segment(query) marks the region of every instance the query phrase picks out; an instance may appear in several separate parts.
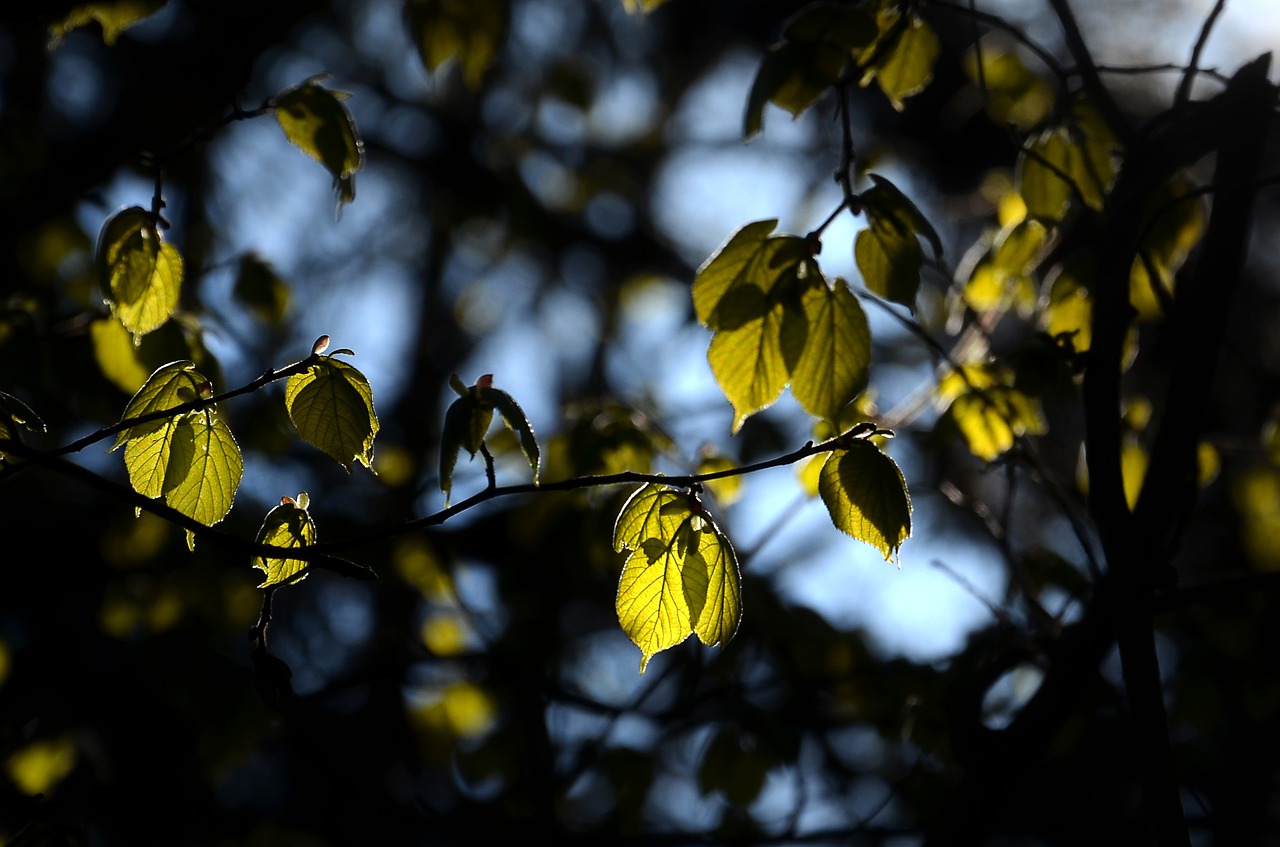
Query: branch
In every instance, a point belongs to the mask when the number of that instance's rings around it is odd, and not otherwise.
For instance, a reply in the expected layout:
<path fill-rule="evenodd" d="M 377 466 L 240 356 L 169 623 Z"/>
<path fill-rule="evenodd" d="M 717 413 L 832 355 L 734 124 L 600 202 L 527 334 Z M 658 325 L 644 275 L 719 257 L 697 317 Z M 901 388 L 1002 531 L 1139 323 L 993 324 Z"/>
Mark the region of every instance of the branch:
<path fill-rule="evenodd" d="M 1048 0 L 1063 29 L 1068 48 L 1076 62 L 1086 92 L 1095 103 L 1103 117 L 1127 149 L 1134 135 L 1131 125 L 1102 81 L 1097 67 L 1067 0 Z"/>
<path fill-rule="evenodd" d="M 1198 62 L 1215 22 L 1224 9 L 1226 0 L 1217 0 L 1214 7 L 1205 20 L 1193 49 L 1190 60 L 1181 80 L 1174 99 L 1174 107 L 1180 106 L 1188 100 L 1198 67 Z"/>

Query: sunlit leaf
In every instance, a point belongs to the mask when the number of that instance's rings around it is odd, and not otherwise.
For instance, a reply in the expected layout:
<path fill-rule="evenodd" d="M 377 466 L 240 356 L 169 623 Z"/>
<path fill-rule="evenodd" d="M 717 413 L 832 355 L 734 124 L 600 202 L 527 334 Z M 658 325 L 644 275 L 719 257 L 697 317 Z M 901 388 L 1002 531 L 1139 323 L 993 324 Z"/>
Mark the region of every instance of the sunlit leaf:
<path fill-rule="evenodd" d="M 743 478 L 741 474 L 708 481 L 703 483 L 711 492 L 719 504 L 727 506 L 736 501 L 741 494 Z M 696 474 L 701 475 L 733 470 L 737 468 L 737 463 L 706 444 L 700 451 L 698 464 L 695 469 Z"/>
<path fill-rule="evenodd" d="M 1002 230 L 997 235 L 987 257 L 976 266 L 963 291 L 964 300 L 971 308 L 980 311 L 1013 307 L 1023 314 L 1029 314 L 1037 301 L 1037 286 L 1032 276 L 1047 236 L 1047 229 L 1038 220 L 1023 220 Z"/>
<path fill-rule="evenodd" d="M 896 2 L 878 2 L 876 18 L 879 29 L 879 37 L 866 47 L 853 52 L 864 72 L 861 82 L 866 85 L 875 80 L 895 109 L 901 111 L 906 98 L 922 91 L 932 79 L 934 65 L 940 50 L 938 38 L 927 22 L 914 13 L 910 13 L 904 18 Z"/>
<path fill-rule="evenodd" d="M 1164 314 L 1165 309 L 1157 290 L 1158 286 L 1166 301 L 1173 296 L 1175 277 L 1191 250 L 1199 242 L 1205 231 L 1207 216 L 1203 199 L 1191 192 L 1191 188 L 1184 180 L 1174 180 L 1163 185 L 1154 192 L 1146 204 L 1141 252 L 1134 260 L 1130 278 L 1130 299 L 1141 321 L 1156 320 Z"/>
<path fill-rule="evenodd" d="M 113 313 L 130 332 L 137 343 L 141 337 L 163 325 L 177 308 L 183 280 L 183 262 L 176 248 L 163 240 L 153 217 L 141 207 L 131 207 L 120 211 L 107 220 L 99 236 L 96 261 L 102 291 Z"/>
<path fill-rule="evenodd" d="M 986 111 L 994 123 L 1001 127 L 1012 125 L 1023 133 L 1038 125 L 1050 112 L 1054 103 L 1054 89 L 1047 79 L 1030 71 L 1016 53 L 1002 47 L 984 43 L 981 49 L 973 48 L 964 56 L 963 67 L 967 76 L 976 84 L 982 85 Z M 979 72 L 979 56 L 981 60 L 981 72 Z"/>
<path fill-rule="evenodd" d="M 101 25 L 104 44 L 113 46 L 123 31 L 156 12 L 166 4 L 167 0 L 101 0 L 75 6 L 67 15 L 49 27 L 49 50 L 57 49 L 67 34 L 74 29 L 85 26 L 95 21 Z"/>
<path fill-rule="evenodd" d="M 1092 299 L 1088 290 L 1081 282 L 1082 274 L 1097 263 L 1091 254 L 1084 253 L 1072 260 L 1055 275 L 1049 289 L 1048 301 L 1041 317 L 1041 325 L 1055 342 L 1076 353 L 1083 353 L 1089 349 L 1091 340 Z"/>
<path fill-rule="evenodd" d="M 136 392 L 145 382 L 149 374 L 139 357 L 139 347 L 134 344 L 132 336 L 117 319 L 105 318 L 91 322 L 89 329 L 95 359 L 104 376 L 123 391 L 131 394 Z"/>
<path fill-rule="evenodd" d="M 255 543 L 287 548 L 307 547 L 316 544 L 317 533 L 315 524 L 308 511 L 309 497 L 303 492 L 296 499 L 285 497 L 280 504 L 269 511 L 255 539 Z M 308 564 L 305 560 L 254 556 L 253 566 L 263 571 L 266 577 L 258 587 L 262 588 L 301 581 L 306 576 Z"/>
<path fill-rule="evenodd" d="M 125 420 L 135 418 L 155 412 L 172 409 L 197 399 L 206 389 L 208 382 L 196 369 L 193 362 L 184 360 L 166 364 L 155 370 L 128 403 L 121 419 Z M 159 420 L 120 431 L 112 450 L 117 449 L 131 439 L 155 430 Z"/>
<path fill-rule="evenodd" d="M 508 3 L 503 0 L 409 0 L 406 9 L 410 35 L 427 70 L 433 72 L 447 61 L 457 59 L 465 82 L 470 89 L 478 89 L 483 82 L 484 73 L 493 63 L 506 37 L 508 25 Z M 656 7 L 658 0 L 639 0 L 647 8 Z"/>
<path fill-rule="evenodd" d="M 985 461 L 991 461 L 1011 449 L 1017 438 L 1023 435 L 1041 435 L 1048 429 L 1040 403 L 1013 386 L 1013 373 L 994 366 L 966 365 L 962 373 L 952 370 L 941 379 L 938 391 L 941 400 L 951 400 L 947 415 L 960 431 L 972 453 Z"/>
<path fill-rule="evenodd" d="M 616 551 L 632 550 L 621 573 L 616 604 L 620 627 L 642 651 L 641 672 L 654 654 L 678 644 L 694 633 L 707 645 L 723 644 L 733 636 L 741 615 L 740 580 L 736 558 L 729 543 L 686 493 L 651 483 L 631 496 L 621 511 L 614 530 L 614 547 Z"/>
<path fill-rule="evenodd" d="M 1095 210 L 1100 210 L 1116 174 L 1113 158 L 1117 145 L 1114 135 L 1094 110 L 1082 101 L 1073 103 L 1072 122 L 1044 130 L 1029 142 L 1019 158 L 1016 177 L 1019 190 L 1026 204 L 1029 216 L 1052 222 L 1062 220 L 1073 203 L 1081 202 Z"/>
<path fill-rule="evenodd" d="M 230 510 L 243 472 L 243 460 L 241 452 L 230 430 L 224 422 L 209 411 L 185 418 L 183 425 L 192 429 L 191 442 L 193 453 L 187 464 L 189 470 L 166 493 L 166 503 L 183 514 L 205 525 L 212 525 L 222 520 Z"/>
<path fill-rule="evenodd" d="M 77 759 L 76 741 L 68 734 L 56 738 L 38 739 L 14 749 L 5 761 L 5 772 L 14 787 L 24 794 L 33 797 L 50 793 L 75 767 Z"/>
<path fill-rule="evenodd" d="M 538 478 L 540 459 L 540 453 L 534 432 L 524 412 L 511 395 L 506 392 L 491 386 L 482 386 L 477 389 L 478 398 L 482 404 L 498 411 L 507 427 L 517 434 L 522 451 L 531 468 L 535 483 Z"/>
<path fill-rule="evenodd" d="M 911 505 L 904 477 L 895 462 L 875 445 L 867 441 L 854 440 L 847 448 L 832 451 L 822 469 L 819 480 L 819 492 L 833 522 L 838 529 L 880 551 L 887 561 L 896 561 L 899 549 L 911 532 Z"/>
<path fill-rule="evenodd" d="M 364 159 L 364 147 L 351 114 L 342 103 L 345 93 L 328 90 L 313 79 L 283 92 L 275 98 L 275 115 L 287 139 L 324 166 L 332 175 L 339 206 L 353 201 L 355 197 L 355 174 L 361 169 Z"/>
<path fill-rule="evenodd" d="M 903 229 L 888 218 L 873 218 L 869 227 L 860 231 L 855 240 L 855 260 L 867 289 L 881 297 L 914 308 L 923 260 L 921 249 L 914 233 Z"/>
<path fill-rule="evenodd" d="M 776 220 L 749 223 L 733 235 L 700 269 L 693 286 L 693 299 L 698 319 L 715 333 L 707 354 L 714 375 L 734 409 L 733 432 L 738 430 L 747 416 L 773 403 L 781 393 L 806 344 L 807 328 L 801 299 L 807 285 L 826 284 L 803 239 L 795 236 L 771 236 Z"/>
<path fill-rule="evenodd" d="M 289 416 L 301 437 L 340 463 L 349 471 L 354 460 L 372 470 L 373 446 L 379 427 L 370 386 L 363 374 L 352 366 L 329 355 L 322 356 L 303 373 L 291 376 L 286 383 L 285 401 Z"/>
<path fill-rule="evenodd" d="M 831 420 L 867 386 L 871 356 L 871 338 L 865 314 L 843 279 L 836 279 L 832 287 L 821 285 L 807 288 L 802 299 L 806 319 L 807 335 L 803 351 L 791 374 L 791 385 L 794 396 L 809 414 Z"/>
<path fill-rule="evenodd" d="M 1140 442 L 1134 438 L 1126 438 L 1121 448 L 1121 468 L 1124 492 L 1127 504 L 1130 510 L 1134 508 L 1141 492 L 1149 462 L 1149 457 L 1146 450 Z"/>

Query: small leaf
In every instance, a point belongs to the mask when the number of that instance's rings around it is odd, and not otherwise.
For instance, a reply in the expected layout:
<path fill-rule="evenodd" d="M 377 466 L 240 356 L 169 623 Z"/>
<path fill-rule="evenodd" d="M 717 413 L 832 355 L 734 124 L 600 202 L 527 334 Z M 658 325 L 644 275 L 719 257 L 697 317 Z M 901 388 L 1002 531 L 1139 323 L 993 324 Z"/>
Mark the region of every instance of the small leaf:
<path fill-rule="evenodd" d="M 22 401 L 16 397 L 4 392 L 0 392 L 0 441 L 11 440 L 18 440 L 20 429 L 32 432 L 46 432 L 46 427 L 40 417 Z M 5 454 L 0 446 L 0 459 L 5 459 Z"/>
<path fill-rule="evenodd" d="M 361 169 L 364 159 L 364 148 L 352 117 L 339 98 L 339 93 L 324 88 L 314 79 L 280 93 L 275 102 L 277 119 L 288 140 L 324 166 L 333 177 L 339 207 L 355 199 L 355 173 Z"/>
<path fill-rule="evenodd" d="M 952 400 L 947 413 L 963 435 L 971 452 L 985 461 L 991 461 L 1009 450 L 1019 436 L 1044 434 L 1048 428 L 1039 403 L 1014 387 L 1014 375 L 1010 371 L 987 365 L 966 365 L 962 373 L 951 371 L 939 383 L 939 397 Z"/>
<path fill-rule="evenodd" d="M 183 279 L 183 264 L 180 254 L 173 245 L 165 243 L 150 213 L 139 207 L 130 207 L 115 214 L 105 222 L 98 241 L 96 261 L 101 288 L 112 312 L 131 333 L 136 344 L 146 334 L 163 325 L 177 308 Z"/>
<path fill-rule="evenodd" d="M 440 446 L 440 484 L 447 508 L 450 499 L 453 473 L 459 451 L 465 447 L 470 455 L 474 456 L 492 418 L 492 410 L 483 410 L 474 395 L 469 391 L 452 403 L 446 411 Z"/>
<path fill-rule="evenodd" d="M 101 25 L 104 44 L 113 46 L 123 31 L 156 12 L 166 4 L 167 0 L 102 0 L 76 6 L 63 18 L 49 27 L 49 50 L 56 50 L 70 31 L 96 21 Z"/>
<path fill-rule="evenodd" d="M 851 441 L 847 449 L 835 449 L 824 464 L 819 480 L 819 492 L 835 526 L 852 537 L 873 546 L 883 554 L 887 561 L 895 561 L 900 547 L 911 534 L 911 505 L 904 478 L 895 462 L 868 440 Z"/>
<path fill-rule="evenodd" d="M 895 109 L 901 112 L 906 98 L 923 90 L 932 79 L 934 64 L 940 51 L 939 41 L 932 29 L 923 19 L 912 13 L 903 18 L 895 2 L 881 2 L 877 17 L 880 35 L 871 45 L 853 52 L 860 65 L 868 63 L 861 83 L 865 85 L 874 79 Z"/>
<path fill-rule="evenodd" d="M 369 382 L 358 369 L 329 355 L 323 356 L 303 373 L 292 375 L 286 383 L 285 402 L 289 417 L 302 438 L 337 461 L 349 471 L 354 460 L 372 469 L 373 445 L 379 426 Z"/>
<path fill-rule="evenodd" d="M 1116 174 L 1113 156 L 1118 141 L 1093 109 L 1081 100 L 1073 103 L 1072 122 L 1044 130 L 1025 147 L 1019 158 L 1016 177 L 1018 188 L 1026 204 L 1028 216 L 1051 222 L 1063 220 L 1073 203 L 1080 201 L 1094 210 L 1100 210 Z"/>
<path fill-rule="evenodd" d="M 507 392 L 491 387 L 476 389 L 482 403 L 488 404 L 497 409 L 507 427 L 518 435 L 522 451 L 531 467 L 535 483 L 538 477 L 540 457 L 539 449 L 533 430 L 521 408 Z"/>
<path fill-rule="evenodd" d="M 923 263 L 922 251 L 914 234 L 899 227 L 889 220 L 873 218 L 869 227 L 859 232 L 855 240 L 855 260 L 867 289 L 881 297 L 913 309 L 920 282 L 920 274 Z"/>
<path fill-rule="evenodd" d="M 255 543 L 288 548 L 306 547 L 316 544 L 317 532 L 315 524 L 308 511 L 309 499 L 304 492 L 296 499 L 284 497 L 282 503 L 269 511 L 255 539 Z M 295 583 L 304 579 L 307 573 L 308 564 L 305 560 L 273 558 L 254 556 L 253 566 L 263 571 L 266 577 L 258 588 Z"/>

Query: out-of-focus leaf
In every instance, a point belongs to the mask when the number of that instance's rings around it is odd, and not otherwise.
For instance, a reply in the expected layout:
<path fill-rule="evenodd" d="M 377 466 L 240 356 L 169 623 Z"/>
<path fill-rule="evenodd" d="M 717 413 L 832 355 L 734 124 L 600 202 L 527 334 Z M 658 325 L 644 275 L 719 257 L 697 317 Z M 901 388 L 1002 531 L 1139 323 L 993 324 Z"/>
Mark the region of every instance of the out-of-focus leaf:
<path fill-rule="evenodd" d="M 131 394 L 136 392 L 145 382 L 149 374 L 139 358 L 139 347 L 133 343 L 133 338 L 118 320 L 106 318 L 91 322 L 89 329 L 95 359 L 104 376 L 123 391 Z"/>
<path fill-rule="evenodd" d="M 726 644 L 736 630 L 741 614 L 740 577 L 733 548 L 710 519 L 687 493 L 650 483 L 634 493 L 621 510 L 614 531 L 614 547 L 616 551 L 631 550 L 620 577 L 616 606 L 621 628 L 642 651 L 641 673 L 652 656 L 683 641 L 694 632 L 705 645 Z"/>
<path fill-rule="evenodd" d="M 507 0 L 409 0 L 406 9 L 409 31 L 425 67 L 432 72 L 450 59 L 457 59 L 466 85 L 473 90 L 481 87 L 486 70 L 492 65 L 506 37 L 509 13 Z M 656 7 L 656 0 L 642 0 L 646 7 Z"/>
<path fill-rule="evenodd" d="M 727 506 L 736 501 L 741 493 L 743 478 L 740 474 L 704 482 L 704 484 L 712 493 L 718 503 Z M 701 475 L 737 469 L 737 463 L 717 451 L 709 445 L 705 445 L 700 451 L 698 463 L 694 473 Z"/>
<path fill-rule="evenodd" d="M 233 290 L 234 296 L 243 303 L 263 322 L 277 324 L 283 320 L 289 307 L 290 291 L 288 284 L 277 275 L 271 265 L 251 252 L 241 257 Z"/>
<path fill-rule="evenodd" d="M 1191 193 L 1191 186 L 1184 180 L 1176 179 L 1161 186 L 1148 200 L 1144 216 L 1144 234 L 1139 253 L 1133 262 L 1130 280 L 1130 300 L 1138 313 L 1138 321 L 1151 321 L 1161 317 L 1165 310 L 1156 289 L 1160 288 L 1167 299 L 1173 296 L 1175 275 L 1204 233 L 1207 219 L 1203 198 Z M 1152 270 L 1157 278 L 1152 279 Z"/>
<path fill-rule="evenodd" d="M 927 239 L 937 259 L 941 257 L 943 248 L 940 237 L 916 205 L 889 180 L 877 174 L 870 174 L 874 186 L 861 194 L 859 199 L 870 226 L 859 232 L 855 242 L 855 259 L 865 284 L 869 290 L 886 299 L 903 304 L 914 310 L 915 299 L 919 286 L 924 255 L 917 238 Z"/>
<path fill-rule="evenodd" d="M 1073 102 L 1071 122 L 1046 129 L 1028 143 L 1019 158 L 1016 177 L 1019 190 L 1026 204 L 1029 216 L 1049 222 L 1057 222 L 1065 217 L 1072 203 L 1081 202 L 1095 210 L 1100 210 L 1115 178 L 1114 156 L 1118 143 L 1106 124 L 1084 100 Z"/>
<path fill-rule="evenodd" d="M 624 7 L 629 13 L 636 14 L 647 14 L 655 10 L 669 0 L 622 0 Z"/>
<path fill-rule="evenodd" d="M 316 544 L 317 534 L 315 523 L 309 513 L 309 496 L 303 491 L 297 498 L 283 497 L 281 504 L 269 511 L 255 539 L 255 543 L 287 548 L 307 547 Z M 266 577 L 258 587 L 262 588 L 299 582 L 307 575 L 308 564 L 306 560 L 255 556 L 253 560 L 253 566 L 263 571 Z"/>
<path fill-rule="evenodd" d="M 736 808 L 744 808 L 753 803 L 763 789 L 768 773 L 768 768 L 764 757 L 758 748 L 743 750 L 741 733 L 728 726 L 715 735 L 705 752 L 698 769 L 698 788 L 704 795 L 716 791 L 723 792 L 726 800 Z"/>
<path fill-rule="evenodd" d="M 138 343 L 141 337 L 163 325 L 177 308 L 183 279 L 183 264 L 178 249 L 163 240 L 153 217 L 141 207 L 131 207 L 120 211 L 107 220 L 99 236 L 96 263 L 103 293 L 112 311 Z"/>
<path fill-rule="evenodd" d="M 19 430 L 34 432 L 46 432 L 46 426 L 36 413 L 21 400 L 5 392 L 0 392 L 0 440 L 16 440 L 19 435 Z M 6 455 L 0 449 L 0 460 Z"/>
<path fill-rule="evenodd" d="M 819 480 L 819 492 L 835 526 L 852 537 L 870 545 L 880 551 L 887 561 L 896 562 L 899 549 L 911 532 L 911 504 L 904 477 L 896 463 L 875 445 L 866 440 L 853 440 L 847 448 L 832 451 L 822 469 Z"/>
<path fill-rule="evenodd" d="M 353 118 L 341 100 L 350 95 L 323 88 L 315 78 L 278 94 L 275 100 L 275 115 L 287 139 L 325 167 L 332 176 L 339 207 L 355 199 L 355 175 L 362 167 L 364 160 L 364 148 Z"/>
<path fill-rule="evenodd" d="M 286 382 L 285 401 L 290 419 L 303 439 L 331 457 L 349 471 L 353 461 L 358 461 L 366 467 L 372 469 L 374 439 L 379 429 L 371 388 L 363 374 L 352 366 L 329 355 L 322 355 L 307 371 L 291 376 Z"/>
<path fill-rule="evenodd" d="M 1025 132 L 1040 124 L 1052 109 L 1054 102 L 1054 89 L 1047 79 L 1030 71 L 1016 53 L 1000 46 L 983 44 L 982 49 L 973 48 L 963 58 L 963 69 L 972 82 L 983 85 L 986 112 L 996 124 L 1002 127 L 1013 125 L 1020 131 Z"/>
<path fill-rule="evenodd" d="M 894 108 L 902 111 L 905 99 L 923 90 L 932 81 L 934 64 L 941 49 L 938 38 L 928 23 L 912 12 L 903 17 L 898 3 L 893 0 L 880 0 L 870 5 L 876 9 L 876 21 L 879 31 L 878 37 L 868 45 L 854 50 L 854 57 L 864 70 L 861 82 L 864 86 L 875 80 Z"/>
<path fill-rule="evenodd" d="M 546 451 L 545 465 L 549 474 L 556 478 L 609 474 L 630 470 L 648 473 L 656 455 L 672 450 L 674 446 L 670 438 L 639 410 L 617 403 L 589 401 L 570 405 L 566 411 L 564 426 L 551 439 Z"/>
<path fill-rule="evenodd" d="M 166 4 L 168 0 L 102 0 L 75 6 L 67 15 L 49 27 L 49 50 L 57 49 L 70 31 L 97 21 L 102 28 L 103 40 L 107 46 L 113 46 L 121 33 L 126 29 L 158 11 Z"/>
<path fill-rule="evenodd" d="M 1044 434 L 1048 429 L 1039 402 L 1015 388 L 1013 372 L 991 365 L 965 365 L 963 373 L 951 371 L 940 380 L 938 393 L 941 400 L 951 400 L 947 415 L 963 435 L 972 454 L 986 461 L 991 461 L 1011 448 L 1018 436 Z"/>
<path fill-rule="evenodd" d="M 972 308 L 979 311 L 1014 307 L 1022 314 L 1029 314 L 1036 304 L 1037 287 L 1032 275 L 1048 233 L 1043 224 L 1036 220 L 1023 220 L 1000 231 L 986 257 L 975 268 L 963 291 L 965 302 Z"/>

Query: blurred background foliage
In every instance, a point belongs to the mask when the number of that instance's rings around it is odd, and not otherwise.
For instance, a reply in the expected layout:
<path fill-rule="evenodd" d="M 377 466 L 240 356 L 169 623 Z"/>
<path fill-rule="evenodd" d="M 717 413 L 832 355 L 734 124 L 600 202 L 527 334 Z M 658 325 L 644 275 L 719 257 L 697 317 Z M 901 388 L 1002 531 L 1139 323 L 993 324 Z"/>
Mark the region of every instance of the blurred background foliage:
<path fill-rule="evenodd" d="M 17 473 L 0 484 L 0 833 L 10 844 L 441 844 L 546 835 L 565 843 L 916 843 L 944 817 L 951 791 L 975 766 L 964 749 L 1009 721 L 1090 599 L 1091 563 L 1075 538 L 1079 426 L 1070 374 L 1047 335 L 1090 343 L 1080 312 L 1089 269 L 1065 267 L 1046 280 L 1030 261 L 1045 235 L 1013 188 L 1019 138 L 1065 108 L 1008 29 L 953 5 L 917 3 L 939 41 L 933 84 L 898 108 L 872 86 L 851 99 L 862 155 L 912 196 L 941 235 L 956 278 L 926 270 L 915 319 L 940 338 L 955 314 L 984 315 L 982 340 L 999 363 L 972 372 L 1008 402 L 1006 434 L 964 417 L 964 380 L 934 374 L 930 349 L 873 309 L 874 369 L 860 414 L 889 416 L 917 515 L 899 572 L 833 530 L 795 467 L 711 491 L 717 520 L 739 547 L 745 615 L 735 640 L 721 650 L 686 644 L 655 658 L 644 676 L 612 610 L 621 558 L 609 544 L 623 489 L 496 500 L 434 530 L 372 541 L 349 555 L 379 573 L 373 585 L 322 572 L 276 596 L 270 651 L 291 670 L 291 696 L 251 665 L 248 634 L 259 614 L 258 572 L 207 544 L 188 553 L 182 531 L 95 488 L 48 473 Z M 770 105 L 749 145 L 741 133 L 754 72 L 800 2 L 559 0 L 169 0 L 130 28 L 56 0 L 0 12 L 0 389 L 37 410 L 58 445 L 114 422 L 148 372 L 187 357 L 223 391 L 306 355 L 315 336 L 328 333 L 371 381 L 380 423 L 373 470 L 346 473 L 294 437 L 275 389 L 235 399 L 221 408 L 245 453 L 245 479 L 224 529 L 250 539 L 279 497 L 308 491 L 322 541 L 395 524 L 441 507 L 436 462 L 450 375 L 491 374 L 525 409 L 543 447 L 543 480 L 628 470 L 686 473 L 771 457 L 813 438 L 812 423 L 788 397 L 728 438 L 731 411 L 710 375 L 688 292 L 696 268 L 741 223 L 773 216 L 795 234 L 814 229 L 839 202 L 840 125 L 830 96 L 796 118 Z M 1253 252 L 1216 383 L 1204 387 L 1203 487 L 1157 619 L 1178 779 L 1195 844 L 1267 843 L 1280 826 L 1280 681 L 1274 575 L 1280 571 L 1280 452 L 1274 192 L 1261 195 Z M 981 833 L 993 843 L 1131 843 L 1139 826 L 1132 745 L 1114 657 L 1103 664 L 1038 765 L 995 781 Z M 158 176 L 187 272 L 179 315 L 136 348 L 103 306 L 91 260 L 101 222 L 122 206 L 149 204 Z M 339 205 L 329 173 L 290 146 L 271 117 L 225 121 L 318 74 L 344 92 L 365 146 L 354 201 Z M 1185 61 L 1207 4 L 1143 3 L 1130 10 L 1079 0 L 1086 31 L 1118 66 Z M 1126 469 L 1135 478 L 1145 466 L 1143 402 L 1167 380 L 1165 339 L 1153 319 L 1126 380 Z M 1192 213 L 1152 232 L 1153 271 L 1170 291 L 1202 224 Z M 1125 73 L 1109 77 L 1126 112 L 1142 119 L 1164 108 L 1177 75 Z M 988 10 L 1070 64 L 1048 4 L 1007 4 Z M 823 268 L 855 279 L 851 222 L 825 232 Z M 525 481 L 529 469 L 510 434 L 491 440 L 501 481 Z M 95 446 L 73 460 L 123 485 L 122 463 Z M 1039 464 L 996 458 L 1024 435 L 1041 435 Z M 453 486 L 459 496 L 483 486 L 483 467 L 462 460 Z M 1263 7 L 1235 31 L 1280 32 Z M 1159 315 L 1158 290 L 1146 285 L 1141 315 Z M 1161 39 L 1139 34 L 1158 12 Z"/>

